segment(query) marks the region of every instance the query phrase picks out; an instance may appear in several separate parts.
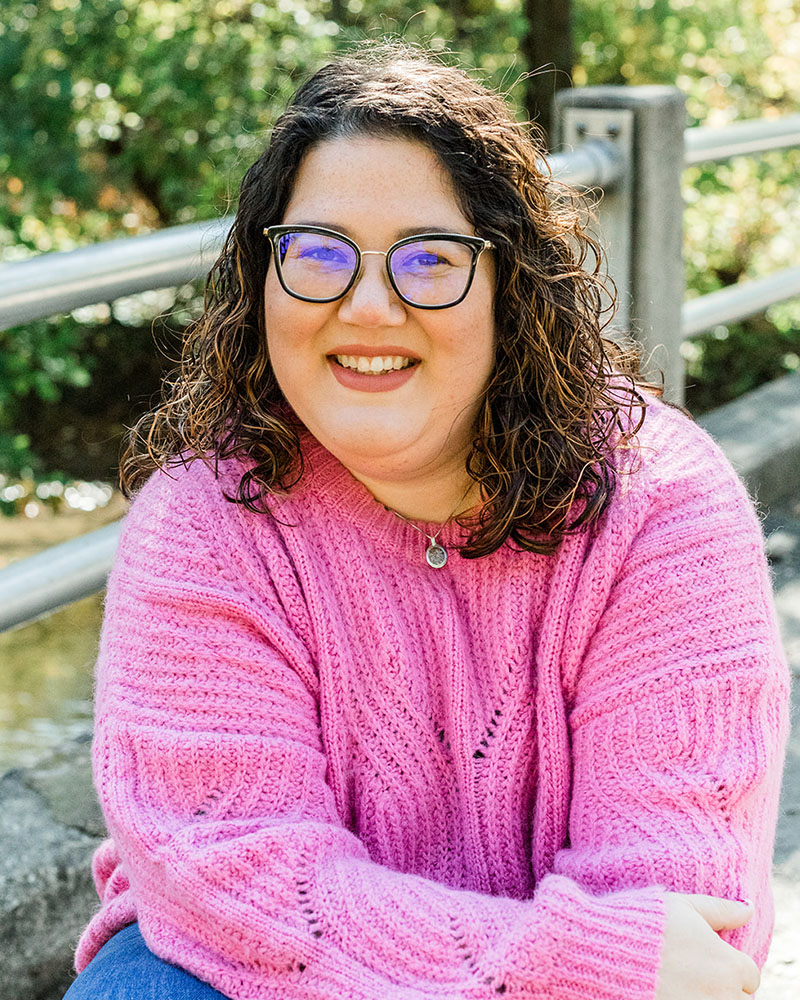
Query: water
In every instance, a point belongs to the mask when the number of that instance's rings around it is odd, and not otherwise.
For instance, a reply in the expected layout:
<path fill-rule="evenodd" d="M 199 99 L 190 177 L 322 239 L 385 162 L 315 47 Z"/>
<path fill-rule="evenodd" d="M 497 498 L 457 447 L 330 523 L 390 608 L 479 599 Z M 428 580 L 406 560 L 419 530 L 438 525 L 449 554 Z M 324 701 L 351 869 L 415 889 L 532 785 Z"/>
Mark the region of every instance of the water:
<path fill-rule="evenodd" d="M 29 766 L 62 742 L 92 730 L 93 667 L 96 657 L 102 614 L 102 593 L 79 601 L 43 619 L 0 635 L 0 775 L 10 768 Z"/>

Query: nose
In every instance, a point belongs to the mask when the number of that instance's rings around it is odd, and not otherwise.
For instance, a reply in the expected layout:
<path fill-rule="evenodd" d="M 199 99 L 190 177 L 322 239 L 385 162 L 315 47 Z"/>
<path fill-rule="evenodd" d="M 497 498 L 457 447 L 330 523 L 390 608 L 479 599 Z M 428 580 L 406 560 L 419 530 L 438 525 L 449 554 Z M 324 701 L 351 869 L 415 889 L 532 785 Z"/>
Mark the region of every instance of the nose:
<path fill-rule="evenodd" d="M 339 317 L 342 322 L 365 327 L 400 326 L 405 322 L 406 314 L 403 304 L 394 291 L 389 280 L 385 263 L 385 256 L 381 254 L 369 255 L 365 252 L 362 258 L 362 268 L 353 286 L 341 302 L 339 309 Z"/>

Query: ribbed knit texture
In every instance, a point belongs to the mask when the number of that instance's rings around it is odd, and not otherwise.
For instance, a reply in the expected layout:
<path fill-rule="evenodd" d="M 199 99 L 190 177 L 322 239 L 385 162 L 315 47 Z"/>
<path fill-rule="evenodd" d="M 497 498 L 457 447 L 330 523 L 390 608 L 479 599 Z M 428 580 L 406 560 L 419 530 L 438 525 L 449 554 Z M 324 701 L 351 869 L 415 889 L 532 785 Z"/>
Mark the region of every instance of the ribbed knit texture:
<path fill-rule="evenodd" d="M 127 518 L 109 587 L 97 676 L 95 780 L 112 839 L 96 853 L 94 872 L 102 905 L 80 942 L 75 965 L 80 971 L 115 930 L 137 918 L 149 947 L 237 1000 L 493 1000 L 499 995 L 547 1000 L 654 1000 L 668 890 L 753 898 L 757 916 L 725 938 L 764 964 L 774 920 L 769 878 L 788 722 L 789 675 L 779 641 L 759 523 L 741 484 L 710 438 L 676 411 L 653 401 L 636 449 L 619 453 L 631 469 L 597 531 L 569 537 L 554 557 L 503 549 L 470 561 L 451 550 L 462 530 L 450 523 L 440 534 L 451 555 L 441 571 L 425 564 L 425 538 L 383 506 L 310 436 L 303 438 L 307 474 L 288 495 L 271 501 L 277 520 L 229 503 L 242 468 L 222 462 L 218 478 L 201 462 L 150 477 Z"/>

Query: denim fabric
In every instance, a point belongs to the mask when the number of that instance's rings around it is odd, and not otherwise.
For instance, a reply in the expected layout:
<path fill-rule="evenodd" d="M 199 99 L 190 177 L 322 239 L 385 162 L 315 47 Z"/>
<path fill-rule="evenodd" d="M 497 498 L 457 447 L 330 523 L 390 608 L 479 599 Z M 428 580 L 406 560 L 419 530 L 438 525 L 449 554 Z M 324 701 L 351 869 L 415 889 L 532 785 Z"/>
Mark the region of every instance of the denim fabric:
<path fill-rule="evenodd" d="M 178 967 L 170 964 L 155 956 L 147 947 L 136 923 L 124 928 L 112 937 L 78 976 L 65 995 L 64 1000 L 225 1000 L 224 995 Z"/>

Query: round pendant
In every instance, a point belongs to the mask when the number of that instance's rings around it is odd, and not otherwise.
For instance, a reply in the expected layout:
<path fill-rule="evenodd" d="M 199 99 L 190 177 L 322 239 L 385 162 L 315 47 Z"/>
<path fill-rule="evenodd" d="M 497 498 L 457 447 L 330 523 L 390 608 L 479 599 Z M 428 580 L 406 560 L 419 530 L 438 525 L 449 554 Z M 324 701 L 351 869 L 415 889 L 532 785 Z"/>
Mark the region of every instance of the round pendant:
<path fill-rule="evenodd" d="M 441 568 L 447 563 L 447 553 L 444 547 L 436 543 L 432 543 L 426 551 L 426 559 L 429 565 L 434 568 Z"/>

